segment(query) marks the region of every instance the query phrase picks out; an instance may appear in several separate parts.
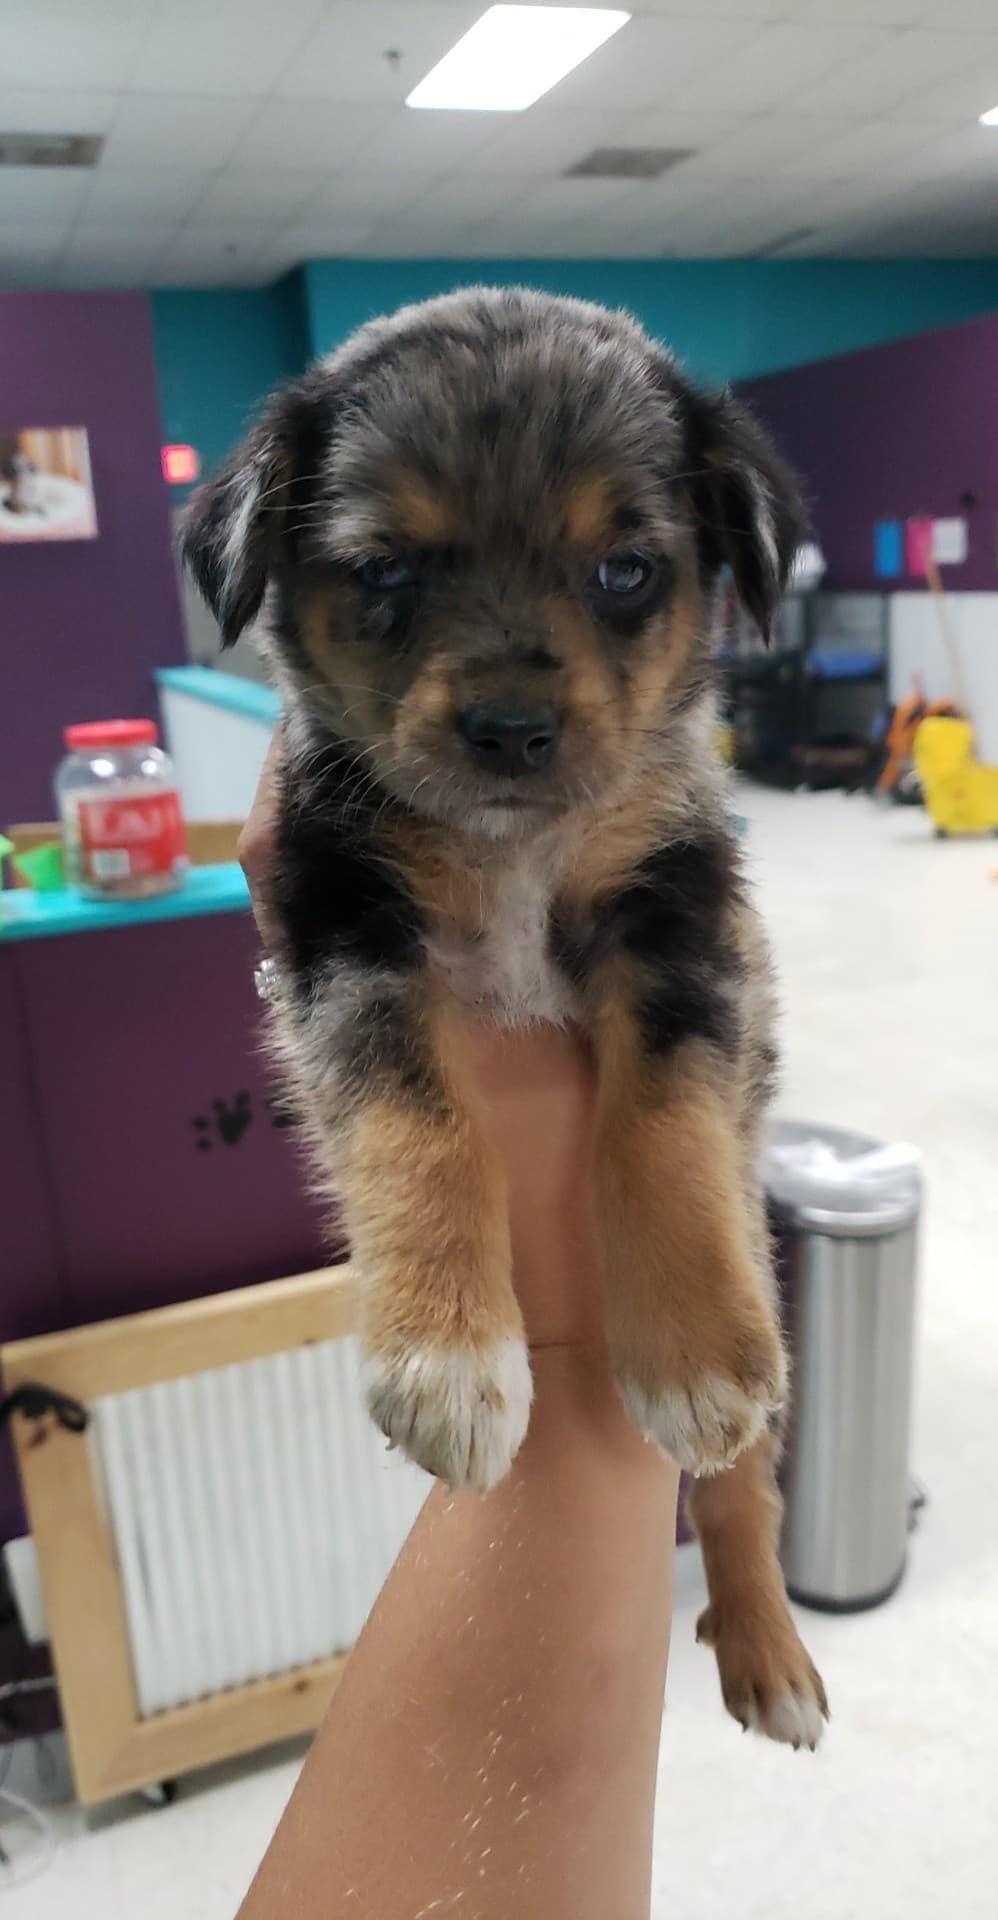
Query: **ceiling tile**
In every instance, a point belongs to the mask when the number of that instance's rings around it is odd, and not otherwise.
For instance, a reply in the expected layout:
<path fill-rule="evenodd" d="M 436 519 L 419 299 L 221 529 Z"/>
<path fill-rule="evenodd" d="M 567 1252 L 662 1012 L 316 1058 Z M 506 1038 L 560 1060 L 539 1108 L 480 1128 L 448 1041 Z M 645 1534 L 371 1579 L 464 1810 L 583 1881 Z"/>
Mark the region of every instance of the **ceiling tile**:
<path fill-rule="evenodd" d="M 205 0 L 159 0 L 155 18 L 133 67 L 129 83 L 140 90 L 213 93 L 222 96 L 264 95 L 271 92 L 293 53 L 322 15 L 322 0 L 242 0 L 236 5 L 205 4 Z"/>
<path fill-rule="evenodd" d="M 619 113 L 578 110 L 560 111 L 544 98 L 523 113 L 489 115 L 485 142 L 476 153 L 475 164 L 479 170 L 517 173 L 534 169 L 547 172 L 561 172 L 598 146 L 618 146 L 638 144 L 634 139 L 631 116 Z"/>
<path fill-rule="evenodd" d="M 680 104 L 663 104 L 645 112 L 626 115 L 626 136 L 620 144 L 640 146 L 658 146 L 691 148 L 696 152 L 703 152 L 727 135 L 743 118 L 711 103 L 709 84 L 695 89 L 698 98 L 703 95 L 703 104 L 694 106 L 688 97 L 694 89 L 688 89 L 686 100 Z"/>
<path fill-rule="evenodd" d="M 749 172 L 757 177 L 789 161 L 798 161 L 818 146 L 826 146 L 848 124 L 839 117 L 825 117 L 770 112 L 725 118 L 725 136 L 710 142 L 697 157 L 697 165 L 705 173 Z"/>
<path fill-rule="evenodd" d="M 815 143 L 814 161 L 823 163 L 829 179 L 860 174 L 867 170 L 874 179 L 879 175 L 893 175 L 914 169 L 926 145 L 925 129 L 917 125 L 883 118 L 861 123 L 847 120 L 815 122 L 822 130 Z M 831 134 L 826 131 L 830 125 L 836 129 Z"/>
<path fill-rule="evenodd" d="M 687 18 L 695 20 L 742 21 L 764 24 L 771 20 L 786 18 L 792 11 L 796 0 L 636 0 L 635 10 L 650 14 L 664 14 L 678 18 Z"/>
<path fill-rule="evenodd" d="M 396 171 L 382 173 L 365 168 L 362 172 L 344 168 L 323 181 L 310 201 L 303 219 L 333 215 L 343 218 L 382 219 L 402 211 L 423 193 L 436 185 L 447 186 L 455 176 L 446 172 L 409 170 L 401 174 Z"/>
<path fill-rule="evenodd" d="M 307 37 L 286 66 L 277 88 L 279 94 L 347 101 L 400 102 L 485 10 L 481 4 L 392 4 L 379 0 L 349 0 L 326 7 L 321 24 Z"/>
<path fill-rule="evenodd" d="M 679 105 L 687 105 L 686 84 L 693 72 L 710 68 L 717 70 L 766 31 L 756 20 L 705 20 L 698 17 L 673 19 L 635 15 L 621 30 L 563 80 L 546 97 L 557 109 L 586 108 L 638 113 L 657 109 L 672 99 Z"/>
<path fill-rule="evenodd" d="M 234 215 L 228 215 L 220 219 L 214 228 L 207 230 L 186 222 L 177 230 L 173 248 L 192 258 L 220 258 L 226 255 L 244 257 L 272 241 L 280 228 L 280 223 L 261 219 L 253 220 Z"/>
<path fill-rule="evenodd" d="M 234 166 L 286 168 L 294 169 L 313 165 L 326 171 L 350 163 L 360 148 L 370 148 L 393 117 L 390 109 L 352 104 L 333 104 L 323 101 L 274 98 L 265 102 L 247 124 L 232 156 Z"/>
<path fill-rule="evenodd" d="M 123 96 L 106 141 L 100 167 L 174 165 L 218 167 L 226 162 L 255 111 L 256 103 L 250 99 L 242 100 L 179 94 L 131 94 Z"/>
<path fill-rule="evenodd" d="M 406 220 L 411 217 L 418 222 L 424 217 L 432 218 L 435 225 L 450 219 L 456 227 L 488 219 L 500 212 L 516 209 L 517 217 L 529 218 L 526 196 L 540 184 L 535 174 L 514 175 L 467 171 L 438 177 L 426 183 L 418 194 L 414 194 L 403 209 L 383 212 L 382 220 L 394 219 L 399 210 Z"/>
<path fill-rule="evenodd" d="M 369 257 L 383 253 L 388 258 L 457 257 L 463 253 L 467 228 L 448 218 L 438 218 L 431 208 L 424 208 L 417 217 L 410 209 L 402 216 L 373 225 L 363 244 L 364 254 Z"/>
<path fill-rule="evenodd" d="M 294 225 L 282 230 L 264 245 L 257 256 L 257 264 L 270 270 L 275 274 L 287 271 L 307 260 L 348 254 L 366 241 L 373 224 L 370 220 L 329 218 Z"/>
<path fill-rule="evenodd" d="M 511 210 L 526 227 L 546 226 L 564 222 L 567 226 L 599 217 L 602 212 L 636 190 L 633 180 L 604 180 L 583 177 L 539 182 L 530 188 Z M 497 197 L 495 211 L 501 209 L 501 197 Z"/>
<path fill-rule="evenodd" d="M 990 180 L 998 202 L 998 130 L 970 124 L 955 132 L 941 127 L 933 127 L 928 137 L 923 136 L 910 163 L 910 176 L 914 182 L 929 176 L 978 175 Z"/>
<path fill-rule="evenodd" d="M 302 170 L 237 170 L 230 167 L 214 177 L 198 202 L 193 215 L 194 224 L 204 225 L 236 214 L 261 221 L 290 219 L 296 216 L 305 204 L 315 193 L 321 177 L 317 172 Z"/>
<path fill-rule="evenodd" d="M 921 89 L 928 89 L 968 66 L 967 45 L 960 37 L 914 30 L 889 35 L 877 46 L 871 46 L 863 55 L 829 68 L 804 89 L 794 104 L 802 112 L 839 113 L 848 117 L 861 118 L 884 113 Z"/>
<path fill-rule="evenodd" d="M 998 36 L 978 48 L 969 65 L 946 78 L 939 78 L 904 97 L 893 110 L 897 117 L 918 125 L 951 124 L 955 130 L 964 125 L 975 127 L 980 115 L 998 104 Z M 998 136 L 993 128 L 990 134 L 998 157 Z"/>
<path fill-rule="evenodd" d="M 46 88 L 0 89 L 0 127 L 6 132 L 61 132 L 81 134 L 97 134 L 105 132 L 110 124 L 117 102 L 114 92 L 52 87 Z"/>
<path fill-rule="evenodd" d="M 5 218 L 0 224 L 0 268 L 5 263 L 36 257 L 41 260 L 51 258 L 65 247 L 68 235 L 68 223 L 51 221 L 31 221 L 9 222 Z"/>
<path fill-rule="evenodd" d="M 2 50 L 2 73 L 5 86 L 30 88 L 105 89 L 126 85 L 151 18 L 154 0 L 66 0 L 4 0 L 0 46 Z"/>
<path fill-rule="evenodd" d="M 416 170 L 433 171 L 466 164 L 483 149 L 492 131 L 493 115 L 459 111 L 449 112 L 419 111 L 398 107 L 390 110 L 372 142 L 358 150 L 354 162 L 361 170 L 368 163 L 382 170 Z"/>
<path fill-rule="evenodd" d="M 952 0 L 952 4 L 944 5 L 936 0 L 922 22 L 925 26 L 934 30 L 955 33 L 988 33 L 998 36 L 998 13 L 993 0 Z"/>
<path fill-rule="evenodd" d="M 66 248 L 66 258 L 78 262 L 89 260 L 146 261 L 170 239 L 176 230 L 176 223 L 165 225 L 155 221 L 148 221 L 143 225 L 133 221 L 79 223 L 69 238 Z"/>
<path fill-rule="evenodd" d="M 51 220 L 75 215 L 81 204 L 91 177 L 88 170 L 62 167 L 29 167 L 3 170 L 0 180 L 0 215 L 4 222 L 18 223 L 23 219 Z"/>
<path fill-rule="evenodd" d="M 170 214 L 179 220 L 190 212 L 204 193 L 211 175 L 205 169 L 164 167 L 160 168 L 111 168 L 97 167 L 84 202 L 81 218 L 89 221 L 133 218 L 138 221 L 156 215 Z"/>
<path fill-rule="evenodd" d="M 831 73 L 877 56 L 897 38 L 891 30 L 853 26 L 817 27 L 779 23 L 764 27 L 749 46 L 741 50 L 735 60 L 725 60 L 715 73 L 700 77 L 715 106 L 739 112 L 759 112 L 778 107 L 800 109 L 802 92 Z M 810 104 L 817 111 L 838 111 L 833 105 L 825 109 L 816 100 Z"/>
<path fill-rule="evenodd" d="M 832 6 L 828 0 L 784 0 L 780 10 L 784 17 L 801 22 L 808 21 L 825 26 L 832 14 L 837 21 L 851 21 L 885 26 L 908 27 L 921 24 L 932 11 L 938 0 L 835 0 Z"/>

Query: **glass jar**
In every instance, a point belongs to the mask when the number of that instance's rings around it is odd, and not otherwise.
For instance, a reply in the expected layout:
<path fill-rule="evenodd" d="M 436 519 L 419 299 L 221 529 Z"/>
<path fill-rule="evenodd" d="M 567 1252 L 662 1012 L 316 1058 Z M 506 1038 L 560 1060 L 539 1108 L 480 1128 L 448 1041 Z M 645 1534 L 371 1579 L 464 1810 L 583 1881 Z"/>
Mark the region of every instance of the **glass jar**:
<path fill-rule="evenodd" d="M 68 880 L 88 898 L 100 900 L 142 899 L 174 889 L 183 882 L 189 863 L 176 772 L 169 758 L 157 745 L 158 733 L 154 722 L 143 720 L 112 720 L 68 727 L 63 734 L 68 754 L 56 773 L 55 790 L 64 836 Z"/>

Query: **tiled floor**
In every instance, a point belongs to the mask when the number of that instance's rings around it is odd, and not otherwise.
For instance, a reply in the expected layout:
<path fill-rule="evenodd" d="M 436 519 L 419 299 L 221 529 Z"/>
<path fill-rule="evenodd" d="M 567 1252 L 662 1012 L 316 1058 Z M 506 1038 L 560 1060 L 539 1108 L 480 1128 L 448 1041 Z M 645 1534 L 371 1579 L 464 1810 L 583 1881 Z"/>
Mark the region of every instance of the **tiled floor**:
<path fill-rule="evenodd" d="M 880 813 L 862 798 L 744 793 L 750 844 L 780 958 L 786 1009 L 786 1111 L 914 1140 L 924 1152 L 929 1185 L 915 1466 L 931 1497 L 904 1588 L 886 1609 L 849 1619 L 803 1616 L 805 1635 L 831 1689 L 835 1718 L 824 1749 L 814 1758 L 744 1739 L 720 1711 L 711 1657 L 692 1643 L 702 1584 L 694 1550 L 680 1555 L 674 1640 L 661 1768 L 654 1920 L 935 1920 L 939 1912 L 980 1920 L 998 1913 L 998 1356 L 998 887 L 988 876 L 998 862 L 998 843 L 935 843 L 921 813 Z M 13 1902 L 19 1919 L 229 1920 L 294 1780 L 299 1752 L 213 1773 L 167 1810 L 115 1809 L 88 1825 L 71 1806 L 53 1810 L 60 1849 L 54 1864 Z"/>

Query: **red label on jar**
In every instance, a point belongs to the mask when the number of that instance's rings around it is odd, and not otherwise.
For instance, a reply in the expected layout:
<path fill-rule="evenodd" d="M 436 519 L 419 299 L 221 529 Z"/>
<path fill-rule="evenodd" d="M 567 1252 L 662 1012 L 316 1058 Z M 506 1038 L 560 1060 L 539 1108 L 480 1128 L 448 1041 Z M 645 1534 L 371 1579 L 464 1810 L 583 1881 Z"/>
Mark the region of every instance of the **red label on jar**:
<path fill-rule="evenodd" d="M 119 798 L 80 800 L 77 808 L 80 878 L 84 884 L 97 884 L 173 873 L 187 864 L 186 836 L 177 791 L 162 791 Z"/>

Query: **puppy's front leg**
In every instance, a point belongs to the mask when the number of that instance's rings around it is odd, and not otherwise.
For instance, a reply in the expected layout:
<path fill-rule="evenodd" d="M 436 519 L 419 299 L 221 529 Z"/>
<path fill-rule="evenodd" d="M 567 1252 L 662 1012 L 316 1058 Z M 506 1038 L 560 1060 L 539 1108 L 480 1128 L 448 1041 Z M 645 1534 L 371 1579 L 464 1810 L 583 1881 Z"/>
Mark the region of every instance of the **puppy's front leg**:
<path fill-rule="evenodd" d="M 743 1153 L 738 1134 L 738 1101 L 725 1064 L 706 1040 L 690 1037 L 664 1053 L 647 1048 L 636 1012 L 619 1003 L 607 1009 L 595 1027 L 600 1079 L 596 1180 L 611 1354 L 621 1394 L 638 1428 L 659 1441 L 685 1469 L 699 1475 L 726 1466 L 757 1439 L 784 1396 L 785 1363 L 775 1317 L 768 1300 L 744 1190 Z"/>
<path fill-rule="evenodd" d="M 388 1437 L 424 1468 L 456 1488 L 468 1486 L 484 1492 L 504 1476 L 526 1432 L 531 1398 L 531 1378 L 520 1313 L 513 1292 L 503 1169 L 482 1134 L 448 1007 L 431 1001 L 425 974 L 375 982 L 359 971 L 330 983 L 328 1005 L 313 1000 L 308 1017 L 312 1032 L 308 1106 L 321 1159 L 330 1158 L 362 1286 L 365 1385 L 372 1416 Z"/>

